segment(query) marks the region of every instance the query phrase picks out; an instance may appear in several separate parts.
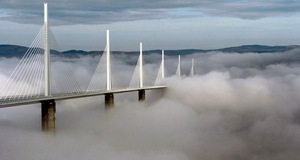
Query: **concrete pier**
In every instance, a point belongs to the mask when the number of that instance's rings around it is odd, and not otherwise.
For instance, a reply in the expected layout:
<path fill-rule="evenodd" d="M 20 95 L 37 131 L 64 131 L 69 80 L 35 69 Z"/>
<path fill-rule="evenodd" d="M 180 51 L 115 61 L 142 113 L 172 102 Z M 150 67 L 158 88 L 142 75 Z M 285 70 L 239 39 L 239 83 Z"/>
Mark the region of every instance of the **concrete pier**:
<path fill-rule="evenodd" d="M 46 100 L 41 102 L 41 115 L 42 131 L 49 132 L 55 132 L 55 119 L 56 105 L 54 100 Z"/>
<path fill-rule="evenodd" d="M 108 109 L 113 108 L 114 104 L 114 95 L 111 93 L 107 94 L 105 94 L 105 109 Z"/>
<path fill-rule="evenodd" d="M 145 90 L 139 90 L 138 93 L 138 100 L 142 102 L 145 101 Z"/>

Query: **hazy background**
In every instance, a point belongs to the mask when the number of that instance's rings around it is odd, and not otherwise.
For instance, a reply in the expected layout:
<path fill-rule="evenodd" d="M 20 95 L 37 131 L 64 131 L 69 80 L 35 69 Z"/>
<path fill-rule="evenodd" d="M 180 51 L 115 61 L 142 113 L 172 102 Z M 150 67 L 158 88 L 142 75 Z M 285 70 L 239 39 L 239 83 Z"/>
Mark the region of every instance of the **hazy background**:
<path fill-rule="evenodd" d="M 46 159 L 125 159 L 198 160 L 236 160 L 240 159 L 251 160 L 278 160 L 295 159 L 299 158 L 300 136 L 300 110 L 299 106 L 300 80 L 299 49 L 286 52 L 270 53 L 246 53 L 242 54 L 232 53 L 212 52 L 182 56 L 182 72 L 186 75 L 190 74 L 191 58 L 195 58 L 197 76 L 192 77 L 184 76 L 180 78 L 175 76 L 167 77 L 164 82 L 168 87 L 164 93 L 157 91 L 146 91 L 147 101 L 143 103 L 137 103 L 137 93 L 127 93 L 116 95 L 115 108 L 108 111 L 104 111 L 103 96 L 63 101 L 57 102 L 57 111 L 56 118 L 57 131 L 55 135 L 49 135 L 41 132 L 40 125 L 40 105 L 24 106 L 0 109 L 0 160 L 20 159 L 25 160 Z M 63 58 L 65 63 L 70 62 L 71 67 L 82 87 L 87 85 L 88 77 L 92 77 L 93 72 L 97 63 L 97 59 L 89 56 L 84 56 L 79 58 Z M 128 84 L 134 69 L 137 57 L 126 55 L 114 55 L 114 67 L 125 73 L 117 82 Z M 160 62 L 160 55 L 156 54 L 143 55 L 146 61 L 145 68 L 146 73 L 150 80 L 155 80 Z M 18 58 L 0 58 L 0 84 L 3 84 L 18 62 Z M 166 68 L 169 75 L 174 75 L 177 65 L 177 56 L 166 56 Z"/>
<path fill-rule="evenodd" d="M 107 29 L 111 29 L 112 45 L 113 50 L 137 50 L 139 41 L 145 43 L 144 49 L 148 50 L 153 49 L 191 49 L 189 48 L 211 49 L 222 48 L 232 46 L 255 44 L 274 45 L 289 45 L 300 44 L 300 2 L 296 0 L 210 0 L 187 0 L 183 1 L 165 0 L 109 0 L 90 0 L 86 1 L 78 0 L 52 0 L 48 1 L 49 13 L 49 23 L 57 37 L 62 50 L 76 49 L 91 50 L 99 50 L 99 45 L 105 43 L 105 32 L 99 32 Z M 43 23 L 43 1 L 29 0 L 0 0 L 0 44 L 13 44 L 25 46 L 29 46 Z"/>

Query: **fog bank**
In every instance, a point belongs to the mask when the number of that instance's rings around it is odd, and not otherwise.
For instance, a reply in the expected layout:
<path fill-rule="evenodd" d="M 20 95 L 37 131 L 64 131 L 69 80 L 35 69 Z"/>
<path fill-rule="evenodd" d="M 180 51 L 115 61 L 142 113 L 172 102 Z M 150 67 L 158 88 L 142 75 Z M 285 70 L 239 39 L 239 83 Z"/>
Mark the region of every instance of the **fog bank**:
<path fill-rule="evenodd" d="M 251 53 L 244 54 L 213 52 L 205 54 L 196 53 L 182 57 L 182 70 L 184 75 L 180 78 L 175 76 L 167 77 L 164 82 L 168 87 L 165 92 L 151 91 L 146 92 L 146 103 L 137 103 L 137 93 L 127 93 L 116 95 L 114 110 L 104 111 L 103 96 L 63 101 L 57 102 L 57 131 L 55 135 L 48 135 L 40 131 L 40 109 L 39 105 L 0 109 L 0 154 L 1 160 L 18 159 L 26 160 L 39 159 L 92 159 L 124 159 L 199 160 L 237 160 L 241 159 L 252 160 L 276 160 L 297 159 L 300 155 L 299 151 L 300 143 L 300 100 L 298 96 L 300 92 L 300 80 L 299 49 L 288 52 L 280 53 L 267 53 L 263 54 Z M 72 59 L 71 67 L 82 88 L 87 87 L 88 81 L 84 78 L 92 77 L 97 61 L 92 57 L 87 56 L 79 58 Z M 122 55 L 115 57 L 115 68 L 123 68 L 123 78 L 119 78 L 117 84 L 128 84 L 134 69 L 134 57 L 131 62 L 123 61 L 128 56 Z M 153 54 L 143 56 L 146 60 L 145 69 L 152 83 L 159 68 L 160 56 Z M 1 82 L 6 80 L 16 59 L 0 59 Z M 176 56 L 166 56 L 166 68 L 169 75 L 174 74 L 177 64 Z M 191 63 L 191 58 L 195 58 L 197 75 L 193 77 L 188 77 Z"/>

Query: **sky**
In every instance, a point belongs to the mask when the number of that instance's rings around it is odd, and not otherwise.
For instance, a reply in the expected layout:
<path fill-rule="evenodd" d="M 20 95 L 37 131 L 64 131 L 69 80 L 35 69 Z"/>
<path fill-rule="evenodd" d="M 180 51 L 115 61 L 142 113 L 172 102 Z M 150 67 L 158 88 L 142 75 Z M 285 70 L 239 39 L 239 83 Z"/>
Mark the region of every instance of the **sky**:
<path fill-rule="evenodd" d="M 75 0 L 70 1 L 64 0 L 52 0 L 48 1 L 49 15 L 49 23 L 59 45 L 62 50 L 76 49 L 89 50 L 103 50 L 105 46 L 105 34 L 107 29 L 110 30 L 112 50 L 121 50 L 125 51 L 138 50 L 139 46 L 139 42 L 143 42 L 144 49 L 185 49 L 189 48 L 200 49 L 213 49 L 233 46 L 253 44 L 274 45 L 295 45 L 300 44 L 300 2 L 296 0 L 221 0 L 187 0 L 183 1 L 165 0 L 129 0 L 125 1 L 117 0 L 89 0 L 85 1 Z M 13 44 L 29 46 L 39 31 L 43 24 L 43 2 L 39 2 L 32 0 L 0 0 L 0 44 Z"/>

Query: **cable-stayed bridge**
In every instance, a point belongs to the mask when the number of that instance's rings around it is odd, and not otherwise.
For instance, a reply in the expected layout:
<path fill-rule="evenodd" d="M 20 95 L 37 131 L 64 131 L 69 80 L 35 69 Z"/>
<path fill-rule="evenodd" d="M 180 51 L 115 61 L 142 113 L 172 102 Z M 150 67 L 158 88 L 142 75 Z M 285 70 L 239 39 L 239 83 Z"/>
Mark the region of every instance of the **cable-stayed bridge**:
<path fill-rule="evenodd" d="M 162 50 L 162 58 L 159 72 L 154 84 L 150 85 L 144 85 L 143 61 L 142 44 L 140 42 L 140 52 L 138 62 L 131 81 L 128 87 L 114 88 L 111 67 L 111 59 L 113 58 L 110 52 L 110 45 L 109 32 L 107 29 L 106 46 L 104 51 L 87 88 L 83 90 L 68 63 L 61 63 L 58 61 L 59 47 L 48 24 L 48 11 L 47 2 L 44 5 L 44 25 L 25 54 L 20 61 L 9 78 L 0 91 L 0 108 L 11 107 L 28 104 L 37 103 L 41 103 L 42 128 L 47 131 L 51 131 L 55 130 L 55 117 L 56 105 L 54 101 L 95 96 L 104 95 L 105 99 L 105 108 L 109 108 L 113 107 L 114 101 L 114 94 L 128 92 L 138 92 L 138 101 L 145 101 L 145 90 L 161 89 L 165 89 L 167 86 L 159 85 L 161 80 L 165 78 L 164 59 L 164 53 Z M 180 76 L 180 56 L 176 74 Z M 134 84 L 132 80 L 136 80 L 136 73 L 138 73 L 138 84 Z M 59 70 L 53 70 L 52 66 L 54 63 Z M 194 70 L 192 66 L 191 74 L 194 74 Z M 100 70 L 105 69 L 105 74 Z"/>
<path fill-rule="evenodd" d="M 113 87 L 113 75 L 111 71 L 111 54 L 109 50 L 109 32 L 107 29 L 107 45 L 105 50 L 99 61 L 94 73 L 87 88 L 83 89 L 79 83 L 67 62 L 60 62 L 56 59 L 61 58 L 53 56 L 50 59 L 50 53 L 58 54 L 56 50 L 46 49 L 50 46 L 48 42 L 40 43 L 41 36 L 47 35 L 40 32 L 32 44 L 44 44 L 45 49 L 41 46 L 31 45 L 9 78 L 0 90 L 0 108 L 10 107 L 14 106 L 41 102 L 51 100 L 61 100 L 102 95 L 111 96 L 115 93 L 121 93 L 125 92 L 140 91 L 139 100 L 145 100 L 145 90 L 160 89 L 166 88 L 163 86 L 158 86 L 160 80 L 162 79 L 163 75 L 159 74 L 154 85 L 144 85 L 143 62 L 142 43 L 140 43 L 140 53 L 136 67 L 130 83 L 125 87 Z M 107 100 L 106 106 L 112 106 L 113 102 L 113 97 Z M 52 68 L 53 63 L 58 66 Z M 135 76 L 137 72 L 139 76 Z M 134 83 L 138 80 L 138 84 Z M 49 38 L 45 38 L 46 41 Z"/>

